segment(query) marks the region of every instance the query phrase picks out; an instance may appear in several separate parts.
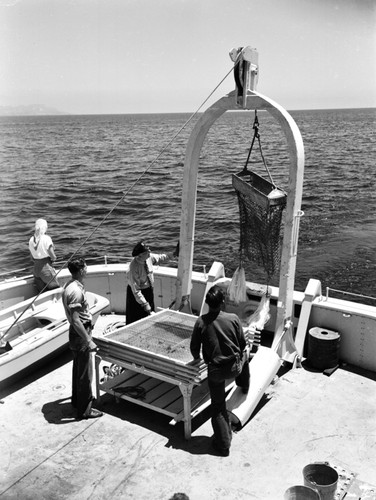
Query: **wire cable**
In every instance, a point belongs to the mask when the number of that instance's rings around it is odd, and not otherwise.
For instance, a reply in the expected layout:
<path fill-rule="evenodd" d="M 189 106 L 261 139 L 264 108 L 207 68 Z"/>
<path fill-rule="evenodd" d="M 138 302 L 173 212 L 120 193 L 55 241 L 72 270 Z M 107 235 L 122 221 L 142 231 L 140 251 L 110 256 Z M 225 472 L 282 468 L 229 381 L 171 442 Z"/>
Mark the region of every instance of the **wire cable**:
<path fill-rule="evenodd" d="M 233 70 L 239 59 L 243 51 L 240 51 L 234 64 L 231 68 L 195 111 L 186 121 L 167 143 L 160 151 L 157 156 L 153 159 L 149 165 L 131 185 L 123 195 L 115 204 L 111 209 L 95 227 L 68 259 L 67 259 L 57 271 L 55 276 L 51 279 L 28 306 L 15 320 L 2 336 L 0 340 L 6 336 L 7 334 L 20 319 L 23 315 L 34 303 L 43 292 L 47 290 L 49 285 L 81 250 L 96 232 L 110 216 L 114 211 L 141 180 L 167 149 L 180 134 L 199 112 L 204 105 L 222 84 Z"/>

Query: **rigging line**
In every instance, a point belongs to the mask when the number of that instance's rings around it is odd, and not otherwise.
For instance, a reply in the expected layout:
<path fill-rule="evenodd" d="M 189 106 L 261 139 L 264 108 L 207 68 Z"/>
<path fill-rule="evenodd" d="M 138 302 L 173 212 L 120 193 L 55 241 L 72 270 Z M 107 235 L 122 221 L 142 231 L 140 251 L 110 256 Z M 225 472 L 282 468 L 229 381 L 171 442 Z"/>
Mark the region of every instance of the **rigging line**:
<path fill-rule="evenodd" d="M 265 158 L 263 153 L 260 136 L 258 133 L 258 140 L 260 152 L 263 162 L 265 168 L 269 177 L 271 183 L 274 187 L 275 188 L 276 186 L 274 182 L 269 169 Z"/>
<path fill-rule="evenodd" d="M 154 160 L 150 164 L 133 183 L 129 188 L 112 208 L 106 215 L 97 225 L 78 248 L 67 261 L 63 263 L 56 275 L 61 271 L 84 246 L 86 243 L 100 227 L 109 217 L 113 212 L 120 204 L 123 200 L 133 189 L 143 177 L 150 169 L 159 159 L 166 150 L 178 136 L 183 130 L 192 120 L 197 114 L 204 105 L 210 98 L 219 87 L 233 70 L 233 66 L 212 91 L 191 116 L 187 120 L 174 135 L 170 140 L 162 149 Z M 239 58 L 242 52 L 241 50 L 234 64 L 235 65 Z"/>
<path fill-rule="evenodd" d="M 253 148 L 255 140 L 257 137 L 260 152 L 263 163 L 264 166 L 269 177 L 270 181 L 274 188 L 276 187 L 272 177 L 265 158 L 263 152 L 259 130 L 259 122 L 257 113 L 257 109 L 255 109 L 255 116 L 253 126 L 254 133 L 251 144 L 248 154 L 246 162 L 243 170 L 246 171 L 250 158 Z"/>
<path fill-rule="evenodd" d="M 244 167 L 243 170 L 246 171 L 250 158 L 253 148 L 255 140 L 258 135 L 258 127 L 259 123 L 258 120 L 257 111 L 255 108 L 255 116 L 254 120 L 253 127 L 254 132 L 250 148 L 249 149 L 249 150 L 246 162 Z"/>
<path fill-rule="evenodd" d="M 67 265 L 70 260 L 83 248 L 86 243 L 93 235 L 99 228 L 109 217 L 113 212 L 120 204 L 123 200 L 133 189 L 140 181 L 144 176 L 159 159 L 166 150 L 192 120 L 197 114 L 204 105 L 224 81 L 233 70 L 233 67 L 229 71 L 222 79 L 197 109 L 186 121 L 174 135 L 170 140 L 161 150 L 154 160 L 152 160 L 150 164 L 140 175 L 112 208 L 87 237 L 80 246 L 68 260 L 64 263 L 59 271 Z M 238 59 L 240 55 L 239 53 Z"/>
<path fill-rule="evenodd" d="M 63 264 L 61 269 L 65 267 L 70 260 L 81 250 L 86 243 L 107 219 L 120 204 L 123 200 L 133 189 L 143 177 L 150 169 L 159 159 L 166 150 L 192 120 L 197 114 L 204 105 L 210 98 L 233 70 L 233 66 L 196 110 L 186 121 L 174 135 L 170 140 L 161 150 L 154 160 L 150 164 L 140 175 L 112 208 L 104 218 L 98 224 L 80 246 L 72 256 Z M 242 52 L 240 52 L 234 64 L 235 65 L 239 58 Z"/>
<path fill-rule="evenodd" d="M 23 315 L 35 302 L 41 293 L 43 293 L 48 286 L 80 251 L 84 247 L 87 242 L 108 218 L 124 199 L 132 190 L 150 169 L 159 159 L 166 150 L 183 130 L 193 119 L 204 105 L 222 84 L 233 70 L 239 59 L 244 49 L 242 49 L 239 53 L 234 64 L 231 68 L 196 110 L 186 121 L 169 141 L 162 149 L 156 157 L 134 182 L 113 207 L 97 225 L 77 249 L 62 265 L 55 275 L 38 294 L 25 310 L 20 314 L 2 336 L 3 339 L 11 329 L 19 320 Z"/>
<path fill-rule="evenodd" d="M 90 427 L 96 423 L 96 421 L 94 421 L 83 429 L 71 438 L 63 445 L 41 461 L 28 471 L 24 473 L 22 477 L 19 478 L 15 481 L 11 485 L 1 492 L 0 491 L 0 496 L 7 492 L 21 481 L 47 462 L 47 461 L 51 459 L 64 449 L 80 436 L 84 434 Z"/>

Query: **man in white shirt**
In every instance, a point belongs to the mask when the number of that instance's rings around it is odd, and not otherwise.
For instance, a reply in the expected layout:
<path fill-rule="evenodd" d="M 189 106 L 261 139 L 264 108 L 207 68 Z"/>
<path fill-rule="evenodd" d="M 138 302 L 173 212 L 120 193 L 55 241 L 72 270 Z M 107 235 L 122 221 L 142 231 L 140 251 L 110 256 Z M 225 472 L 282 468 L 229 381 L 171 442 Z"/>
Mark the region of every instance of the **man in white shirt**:
<path fill-rule="evenodd" d="M 93 395 L 91 386 L 93 377 L 93 372 L 91 358 L 91 353 L 98 348 L 92 339 L 92 317 L 86 296 L 86 292 L 83 284 L 87 271 L 87 267 L 84 258 L 74 258 L 68 264 L 68 268 L 73 278 L 64 286 L 63 297 L 63 303 L 66 315 L 70 324 L 69 333 L 69 346 L 72 352 L 73 358 L 72 385 L 72 406 L 77 409 L 77 417 L 79 420 L 84 419 L 101 417 L 104 413 L 92 408 Z"/>

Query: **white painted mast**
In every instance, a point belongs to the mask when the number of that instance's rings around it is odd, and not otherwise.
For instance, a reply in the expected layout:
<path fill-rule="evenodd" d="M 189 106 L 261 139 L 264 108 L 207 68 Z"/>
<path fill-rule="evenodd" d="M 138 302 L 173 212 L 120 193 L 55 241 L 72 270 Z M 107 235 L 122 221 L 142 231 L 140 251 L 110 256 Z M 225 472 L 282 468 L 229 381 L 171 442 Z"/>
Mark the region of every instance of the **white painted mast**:
<path fill-rule="evenodd" d="M 232 49 L 230 56 L 235 62 L 242 61 L 242 88 L 237 85 L 236 90 L 223 97 L 206 110 L 197 122 L 191 134 L 187 145 L 184 168 L 180 238 L 180 251 L 178 268 L 177 295 L 176 305 L 178 309 L 190 300 L 191 288 L 197 192 L 197 182 L 200 152 L 208 131 L 217 119 L 226 111 L 253 110 L 266 110 L 279 122 L 286 139 L 289 158 L 289 179 L 287 191 L 287 203 L 284 215 L 284 230 L 280 272 L 276 327 L 273 346 L 284 359 L 290 361 L 296 357 L 296 350 L 291 332 L 292 325 L 293 293 L 294 287 L 300 217 L 304 168 L 304 148 L 300 131 L 290 114 L 281 106 L 267 97 L 256 92 L 258 73 L 258 54 L 254 48 Z"/>

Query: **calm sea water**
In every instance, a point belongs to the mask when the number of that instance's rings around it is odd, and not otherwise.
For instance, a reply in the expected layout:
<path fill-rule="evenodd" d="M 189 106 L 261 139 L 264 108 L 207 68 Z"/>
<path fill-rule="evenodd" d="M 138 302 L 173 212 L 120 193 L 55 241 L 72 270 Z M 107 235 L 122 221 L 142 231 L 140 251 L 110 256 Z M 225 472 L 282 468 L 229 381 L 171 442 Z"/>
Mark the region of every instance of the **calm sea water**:
<path fill-rule="evenodd" d="M 195 119 L 189 124 L 154 164 L 155 158 L 186 121 L 190 115 L 177 114 L 161 115 L 129 115 L 0 117 L 0 157 L 1 167 L 0 190 L 0 272 L 31 266 L 27 244 L 37 218 L 43 217 L 49 221 L 49 232 L 55 244 L 59 261 L 63 261 L 76 251 L 88 258 L 110 255 L 113 262 L 128 259 L 133 245 L 141 238 L 146 238 L 155 251 L 171 250 L 179 239 L 183 167 L 186 144 Z M 303 291 L 310 277 L 322 280 L 323 285 L 362 294 L 376 296 L 376 254 L 375 109 L 295 111 L 291 113 L 301 130 L 305 147 L 306 164 L 302 209 L 305 214 L 301 221 L 296 279 L 296 288 Z M 252 136 L 253 112 L 227 113 L 219 119 L 208 135 L 202 151 L 199 176 L 194 262 L 196 271 L 218 259 L 224 263 L 227 273 L 230 277 L 238 264 L 239 230 L 239 215 L 236 195 L 231 184 L 231 174 L 240 171 L 245 163 Z M 259 113 L 261 139 L 265 156 L 274 181 L 282 187 L 287 187 L 288 165 L 285 141 L 277 124 L 266 113 Z M 246 279 L 264 282 L 266 274 L 252 263 L 246 263 Z M 257 147 L 251 155 L 252 169 L 266 176 Z M 279 284 L 277 276 L 272 284 Z"/>

